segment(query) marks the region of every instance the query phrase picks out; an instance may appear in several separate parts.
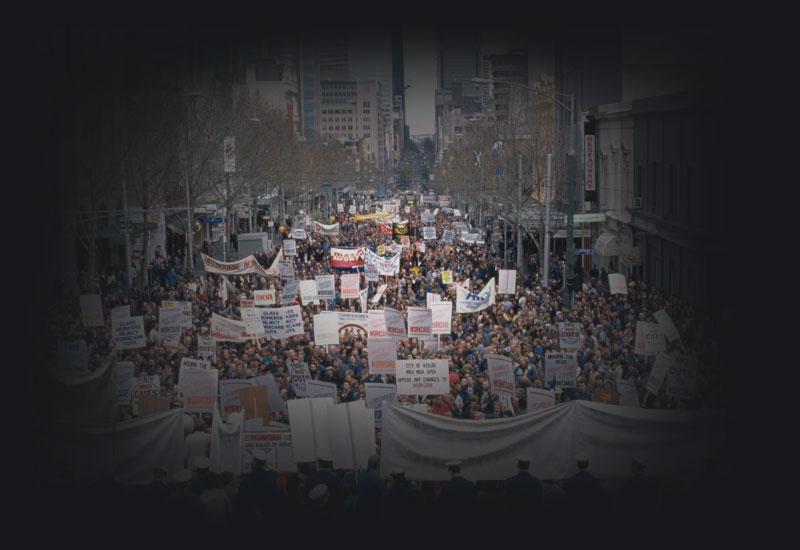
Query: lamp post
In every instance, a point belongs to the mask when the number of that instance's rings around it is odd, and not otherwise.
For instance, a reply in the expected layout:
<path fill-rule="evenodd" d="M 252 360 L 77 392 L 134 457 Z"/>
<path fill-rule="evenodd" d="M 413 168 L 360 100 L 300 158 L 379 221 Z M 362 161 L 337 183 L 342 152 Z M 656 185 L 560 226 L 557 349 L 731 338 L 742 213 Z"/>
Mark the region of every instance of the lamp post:
<path fill-rule="evenodd" d="M 193 169 L 193 157 L 191 154 L 191 141 L 192 143 L 191 128 L 194 117 L 195 99 L 203 94 L 195 91 L 184 93 L 183 96 L 190 99 L 188 119 L 185 135 L 186 141 L 186 171 L 185 184 L 187 219 L 187 231 L 186 235 L 187 249 L 187 254 L 186 265 L 190 272 L 194 271 L 193 248 L 193 236 L 192 223 L 193 213 L 191 203 L 190 181 L 191 173 Z"/>

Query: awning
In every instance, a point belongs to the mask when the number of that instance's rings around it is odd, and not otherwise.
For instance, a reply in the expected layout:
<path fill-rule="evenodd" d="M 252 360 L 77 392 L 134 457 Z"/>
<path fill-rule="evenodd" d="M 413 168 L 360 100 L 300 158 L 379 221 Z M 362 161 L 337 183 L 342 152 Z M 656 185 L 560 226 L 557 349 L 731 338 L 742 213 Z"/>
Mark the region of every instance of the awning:
<path fill-rule="evenodd" d="M 600 235 L 597 239 L 594 246 L 594 250 L 597 255 L 606 257 L 619 256 L 620 250 L 618 239 L 616 235 L 612 233 L 606 232 Z"/>

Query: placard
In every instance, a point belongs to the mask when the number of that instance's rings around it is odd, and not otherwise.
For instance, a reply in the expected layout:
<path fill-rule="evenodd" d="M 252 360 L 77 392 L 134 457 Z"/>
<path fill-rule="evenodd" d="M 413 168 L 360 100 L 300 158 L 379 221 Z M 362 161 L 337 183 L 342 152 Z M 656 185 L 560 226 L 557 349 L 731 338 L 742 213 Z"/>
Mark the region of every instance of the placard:
<path fill-rule="evenodd" d="M 610 273 L 608 275 L 610 294 L 619 294 L 628 295 L 628 290 L 626 280 L 624 275 L 619 273 Z"/>
<path fill-rule="evenodd" d="M 281 280 L 292 280 L 296 279 L 294 264 L 293 260 L 281 260 L 278 262 L 279 266 L 279 275 Z"/>
<path fill-rule="evenodd" d="M 123 361 L 115 363 L 114 370 L 114 376 L 116 391 L 118 405 L 128 405 L 131 403 L 135 366 L 133 362 Z"/>
<path fill-rule="evenodd" d="M 386 328 L 389 336 L 404 338 L 407 336 L 406 325 L 401 311 L 388 307 L 384 308 Z"/>
<path fill-rule="evenodd" d="M 354 248 L 350 249 L 344 248 L 331 248 L 329 262 L 330 267 L 335 268 L 346 268 L 361 267 L 364 265 L 365 257 L 365 248 Z"/>
<path fill-rule="evenodd" d="M 407 307 L 408 321 L 408 337 L 421 337 L 430 336 L 432 333 L 432 313 L 429 308 Z"/>
<path fill-rule="evenodd" d="M 516 270 L 500 269 L 499 272 L 498 294 L 507 294 L 516 295 Z"/>
<path fill-rule="evenodd" d="M 204 335 L 198 335 L 198 357 L 202 359 L 208 359 L 216 361 L 216 344 L 214 339 L 212 336 Z"/>
<path fill-rule="evenodd" d="M 664 352 L 656 354 L 656 360 L 646 383 L 646 390 L 650 393 L 657 395 L 661 386 L 673 364 L 672 356 Z"/>
<path fill-rule="evenodd" d="M 432 335 L 449 335 L 452 331 L 452 313 L 453 311 L 452 302 L 448 301 L 439 301 L 439 302 L 432 304 L 430 308 L 432 312 Z"/>
<path fill-rule="evenodd" d="M 441 301 L 441 296 L 438 294 L 434 293 L 426 292 L 426 306 L 427 308 L 431 308 L 432 304 L 434 304 Z"/>
<path fill-rule="evenodd" d="M 384 338 L 388 336 L 388 333 L 385 320 L 385 314 L 384 310 L 370 310 L 368 313 L 368 337 L 370 341 L 374 338 Z"/>
<path fill-rule="evenodd" d="M 307 237 L 306 230 L 302 228 L 293 228 L 291 232 L 291 237 L 292 239 L 303 240 L 307 239 Z"/>
<path fill-rule="evenodd" d="M 446 243 L 451 244 L 453 243 L 455 234 L 453 230 L 444 230 L 442 235 L 442 239 L 441 240 Z"/>
<path fill-rule="evenodd" d="M 121 350 L 136 349 L 145 347 L 145 334 L 144 329 L 143 316 L 137 316 L 124 319 L 118 319 L 116 323 L 112 324 L 113 339 L 116 350 Z"/>
<path fill-rule="evenodd" d="M 274 287 L 272 287 L 267 290 L 255 290 L 253 294 L 254 294 L 254 305 L 257 307 L 265 307 L 272 306 L 276 305 L 277 301 L 276 296 L 276 291 Z"/>
<path fill-rule="evenodd" d="M 201 369 L 211 369 L 211 364 L 209 361 L 200 359 L 194 359 L 186 357 L 182 357 L 181 360 L 180 367 L 192 368 Z"/>
<path fill-rule="evenodd" d="M 317 294 L 320 300 L 333 300 L 336 296 L 334 275 L 316 275 L 315 279 L 317 286 Z"/>
<path fill-rule="evenodd" d="M 350 336 L 355 336 L 364 339 L 368 339 L 368 331 L 369 321 L 368 313 L 358 313 L 338 311 L 339 334 L 341 338 L 347 338 Z"/>
<path fill-rule="evenodd" d="M 184 411 L 190 413 L 212 413 L 216 401 L 218 386 L 218 373 L 220 372 L 215 369 L 200 369 L 183 366 L 179 372 L 179 385 L 180 391 L 183 396 Z"/>
<path fill-rule="evenodd" d="M 429 227 L 425 226 L 427 227 L 423 227 L 423 239 L 428 240 L 435 240 L 436 238 L 436 228 L 434 227 Z"/>
<path fill-rule="evenodd" d="M 507 395 L 511 397 L 516 396 L 516 382 L 514 374 L 513 362 L 511 357 L 488 353 L 484 355 L 487 362 L 487 369 L 490 383 L 493 392 L 499 395 Z"/>
<path fill-rule="evenodd" d="M 663 351 L 666 351 L 666 344 L 665 339 L 660 327 L 657 323 L 652 323 L 641 321 L 637 321 L 636 326 L 636 331 L 634 353 L 639 355 L 654 356 Z"/>
<path fill-rule="evenodd" d="M 243 472 L 248 473 L 252 471 L 252 455 L 255 450 L 263 450 L 267 455 L 267 469 L 271 469 L 277 472 L 297 472 L 297 467 L 293 459 L 292 448 L 292 434 L 287 432 L 270 431 L 272 432 L 262 432 L 244 433 L 243 444 L 245 452 L 243 453 Z"/>
<path fill-rule="evenodd" d="M 555 386 L 555 389 L 570 388 L 576 387 L 576 383 L 578 366 L 576 353 L 559 352 L 545 353 L 545 384 L 549 387 Z"/>
<path fill-rule="evenodd" d="M 669 315 L 663 309 L 654 313 L 653 316 L 660 327 L 667 340 L 671 342 L 680 340 L 680 336 L 678 331 Z"/>
<path fill-rule="evenodd" d="M 357 273 L 353 274 L 342 274 L 340 279 L 341 297 L 343 299 L 357 299 L 360 283 L 360 274 Z"/>
<path fill-rule="evenodd" d="M 281 292 L 281 306 L 292 305 L 297 298 L 299 291 L 299 281 L 295 280 L 287 281 L 284 283 Z"/>
<path fill-rule="evenodd" d="M 285 239 L 283 242 L 283 249 L 285 257 L 297 257 L 296 245 L 296 241 L 293 239 Z"/>
<path fill-rule="evenodd" d="M 301 300 L 303 306 L 310 304 L 314 304 L 318 303 L 319 297 L 317 291 L 316 281 L 312 279 L 310 280 L 301 280 L 299 284 Z"/>
<path fill-rule="evenodd" d="M 561 351 L 574 351 L 579 350 L 582 344 L 582 328 L 580 323 L 572 322 L 558 322 L 559 334 L 559 347 Z"/>
<path fill-rule="evenodd" d="M 374 305 L 378 303 L 383 295 L 388 285 L 386 284 L 381 284 L 378 288 L 375 295 L 372 297 L 371 302 Z"/>
<path fill-rule="evenodd" d="M 314 343 L 319 346 L 334 345 L 339 345 L 339 327 L 338 312 L 322 312 L 313 316 L 314 336 Z"/>
<path fill-rule="evenodd" d="M 398 395 L 443 395 L 448 394 L 450 389 L 448 377 L 448 360 L 397 360 L 396 365 L 396 382 Z"/>
<path fill-rule="evenodd" d="M 394 375 L 397 361 L 397 342 L 394 338 L 388 337 L 370 337 L 368 344 L 368 362 L 370 374 L 383 374 Z"/>

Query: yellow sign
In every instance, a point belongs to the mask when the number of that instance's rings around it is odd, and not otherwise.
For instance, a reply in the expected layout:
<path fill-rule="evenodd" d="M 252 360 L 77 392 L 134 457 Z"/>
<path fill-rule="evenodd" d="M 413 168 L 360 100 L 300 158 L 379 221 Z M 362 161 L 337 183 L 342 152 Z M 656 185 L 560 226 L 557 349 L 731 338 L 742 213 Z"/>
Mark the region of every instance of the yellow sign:
<path fill-rule="evenodd" d="M 381 256 L 385 255 L 386 249 L 385 245 L 379 245 L 377 248 L 377 253 L 380 257 Z"/>
<path fill-rule="evenodd" d="M 380 213 L 362 214 L 358 214 L 353 217 L 353 220 L 357 222 L 361 221 L 380 220 L 384 221 L 390 219 L 392 216 L 392 214 L 388 212 L 382 212 Z"/>
<path fill-rule="evenodd" d="M 452 271 L 443 271 L 441 275 L 442 283 L 448 285 L 454 284 L 453 283 L 453 275 Z"/>

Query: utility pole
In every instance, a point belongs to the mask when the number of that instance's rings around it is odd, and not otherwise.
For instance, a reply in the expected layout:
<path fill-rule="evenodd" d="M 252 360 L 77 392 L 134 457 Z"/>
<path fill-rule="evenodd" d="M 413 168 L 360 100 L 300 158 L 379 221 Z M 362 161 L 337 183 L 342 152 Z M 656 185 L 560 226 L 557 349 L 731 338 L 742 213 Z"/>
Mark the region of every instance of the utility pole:
<path fill-rule="evenodd" d="M 522 222 L 522 156 L 518 154 L 518 182 L 517 205 L 517 269 L 520 276 L 523 276 L 523 263 Z"/>
<path fill-rule="evenodd" d="M 550 244 L 551 235 L 550 228 L 550 215 L 552 184 L 552 153 L 547 153 L 547 169 L 546 192 L 545 219 L 545 235 L 544 248 L 543 271 L 542 279 L 545 288 L 549 288 L 549 266 Z"/>
<path fill-rule="evenodd" d="M 565 280 L 570 280 L 575 276 L 574 269 L 574 199 L 576 184 L 576 175 L 577 171 L 576 162 L 577 130 L 575 107 L 575 98 L 573 94 L 570 101 L 571 109 L 571 118 L 570 149 L 568 155 L 569 172 L 567 184 L 567 215 L 565 267 Z M 569 285 L 565 285 L 563 298 L 566 304 L 571 308 L 573 301 L 573 295 Z"/>
<path fill-rule="evenodd" d="M 479 159 L 480 177 L 480 196 L 479 219 L 479 224 L 483 229 L 483 225 L 484 195 L 483 172 L 483 165 L 481 155 L 479 152 Z"/>
<path fill-rule="evenodd" d="M 126 265 L 125 270 L 127 287 L 130 288 L 132 284 L 131 270 L 132 266 L 130 244 L 130 223 L 128 215 L 128 211 L 127 190 L 125 172 L 125 162 L 124 157 L 121 159 L 122 167 L 121 173 L 122 179 L 122 184 L 124 219 L 125 252 L 125 259 Z"/>

